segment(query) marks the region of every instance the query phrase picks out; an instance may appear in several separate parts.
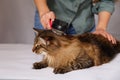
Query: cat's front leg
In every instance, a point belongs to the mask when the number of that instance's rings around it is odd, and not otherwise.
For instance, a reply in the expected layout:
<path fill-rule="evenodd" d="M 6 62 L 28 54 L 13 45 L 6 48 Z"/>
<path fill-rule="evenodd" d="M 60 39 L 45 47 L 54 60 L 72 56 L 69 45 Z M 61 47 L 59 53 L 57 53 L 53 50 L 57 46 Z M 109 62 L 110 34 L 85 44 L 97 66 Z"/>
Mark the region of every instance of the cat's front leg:
<path fill-rule="evenodd" d="M 48 66 L 47 62 L 43 61 L 39 62 L 35 62 L 33 65 L 33 69 L 40 69 L 48 67 Z"/>
<path fill-rule="evenodd" d="M 62 67 L 58 68 L 55 68 L 53 72 L 56 74 L 62 74 L 72 71 L 72 68 L 68 67 Z"/>

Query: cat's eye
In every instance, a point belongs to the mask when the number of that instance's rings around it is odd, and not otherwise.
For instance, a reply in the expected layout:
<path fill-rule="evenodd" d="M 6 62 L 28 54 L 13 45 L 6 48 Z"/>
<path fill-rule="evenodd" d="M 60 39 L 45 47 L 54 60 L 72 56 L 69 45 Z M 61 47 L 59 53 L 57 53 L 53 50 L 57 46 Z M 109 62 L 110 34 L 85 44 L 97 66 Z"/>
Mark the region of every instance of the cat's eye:
<path fill-rule="evenodd" d="M 39 49 L 41 46 L 42 45 L 36 44 L 36 49 Z"/>

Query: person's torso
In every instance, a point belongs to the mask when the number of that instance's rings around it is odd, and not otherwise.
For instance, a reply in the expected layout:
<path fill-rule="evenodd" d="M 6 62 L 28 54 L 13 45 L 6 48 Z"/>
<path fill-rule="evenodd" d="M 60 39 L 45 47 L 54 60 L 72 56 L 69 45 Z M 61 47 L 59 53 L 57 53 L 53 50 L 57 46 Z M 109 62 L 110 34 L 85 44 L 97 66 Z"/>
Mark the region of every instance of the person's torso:
<path fill-rule="evenodd" d="M 56 18 L 66 22 L 68 22 L 68 23 L 73 25 L 76 31 L 76 32 L 82 34 L 80 33 L 88 32 L 94 25 L 94 14 L 92 12 L 92 0 L 47 0 L 49 8 L 50 8 L 50 10 L 54 11 L 56 15 Z"/>

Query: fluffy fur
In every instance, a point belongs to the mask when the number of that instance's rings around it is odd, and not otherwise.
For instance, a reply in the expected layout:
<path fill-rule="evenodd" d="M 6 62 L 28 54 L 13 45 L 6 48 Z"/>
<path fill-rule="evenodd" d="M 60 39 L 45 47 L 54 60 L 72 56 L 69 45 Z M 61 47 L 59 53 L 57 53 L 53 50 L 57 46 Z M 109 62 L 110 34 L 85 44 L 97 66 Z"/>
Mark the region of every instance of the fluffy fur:
<path fill-rule="evenodd" d="M 36 37 L 34 42 L 33 51 L 34 52 L 37 54 L 44 54 L 45 55 L 42 61 L 38 62 L 36 62 L 33 64 L 33 68 L 35 69 L 39 69 L 47 67 L 51 67 L 54 68 L 54 71 L 53 71 L 55 74 L 60 73 L 62 74 L 63 73 L 69 72 L 73 70 L 75 70 L 87 68 L 94 66 L 97 66 L 108 62 L 114 58 L 116 54 L 120 52 L 120 43 L 118 40 L 116 44 L 112 44 L 112 43 L 102 36 L 100 35 L 96 35 L 91 33 L 87 33 L 80 35 L 75 36 L 65 35 L 58 35 L 54 33 L 50 30 L 39 30 L 35 29 L 36 31 Z"/>

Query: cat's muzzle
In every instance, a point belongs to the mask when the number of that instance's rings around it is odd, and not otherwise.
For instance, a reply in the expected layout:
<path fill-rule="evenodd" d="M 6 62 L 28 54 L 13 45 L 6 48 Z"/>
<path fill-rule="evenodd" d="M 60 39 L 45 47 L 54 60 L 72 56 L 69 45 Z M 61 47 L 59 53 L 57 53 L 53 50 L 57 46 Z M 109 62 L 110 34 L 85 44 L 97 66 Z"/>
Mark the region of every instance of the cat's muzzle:
<path fill-rule="evenodd" d="M 39 49 L 41 48 L 41 45 L 35 45 L 32 50 L 33 52 L 38 53 L 42 53 L 38 51 L 40 50 Z"/>
<path fill-rule="evenodd" d="M 34 53 L 39 54 L 44 53 L 42 52 L 47 52 L 47 48 L 43 45 L 36 44 L 36 46 L 35 44 L 32 50 Z"/>

